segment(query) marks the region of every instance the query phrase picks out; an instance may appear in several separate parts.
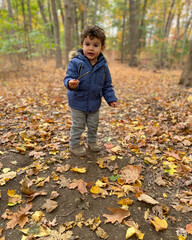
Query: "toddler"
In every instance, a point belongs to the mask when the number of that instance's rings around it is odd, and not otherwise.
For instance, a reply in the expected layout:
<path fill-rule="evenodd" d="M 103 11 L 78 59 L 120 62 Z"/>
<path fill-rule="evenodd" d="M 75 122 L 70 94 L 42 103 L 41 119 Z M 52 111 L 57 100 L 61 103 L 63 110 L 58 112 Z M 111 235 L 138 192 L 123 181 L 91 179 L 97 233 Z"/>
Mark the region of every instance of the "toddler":
<path fill-rule="evenodd" d="M 71 109 L 72 124 L 70 132 L 69 149 L 70 152 L 77 156 L 86 156 L 86 150 L 80 143 L 80 138 L 87 125 L 87 138 L 88 146 L 92 151 L 96 152 L 100 151 L 100 147 L 97 143 L 97 133 L 99 121 L 99 109 L 101 105 L 101 100 L 102 96 L 111 107 L 116 107 L 117 101 L 114 90 L 113 89 L 110 72 L 105 58 L 102 53 L 105 48 L 105 42 L 106 38 L 104 30 L 97 26 L 87 26 L 83 31 L 81 35 L 81 48 L 69 63 L 64 81 L 64 85 L 68 90 L 67 94 L 68 96 L 68 102 Z"/>

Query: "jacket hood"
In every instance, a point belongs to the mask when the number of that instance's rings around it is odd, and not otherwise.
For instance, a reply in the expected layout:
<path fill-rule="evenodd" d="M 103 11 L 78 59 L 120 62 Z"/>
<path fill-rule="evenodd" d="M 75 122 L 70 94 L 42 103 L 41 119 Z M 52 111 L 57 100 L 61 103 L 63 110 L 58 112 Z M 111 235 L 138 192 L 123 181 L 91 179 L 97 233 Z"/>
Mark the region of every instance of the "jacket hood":
<path fill-rule="evenodd" d="M 78 49 L 80 50 L 74 51 L 74 50 L 69 52 L 69 56 L 67 57 L 69 57 L 69 61 L 73 60 L 72 59 L 77 57 L 78 59 L 80 57 L 81 59 L 81 55 L 82 56 L 86 57 L 85 56 L 82 49 Z M 98 58 L 98 62 L 103 59 L 105 59 L 104 55 L 101 53 L 100 54 Z"/>

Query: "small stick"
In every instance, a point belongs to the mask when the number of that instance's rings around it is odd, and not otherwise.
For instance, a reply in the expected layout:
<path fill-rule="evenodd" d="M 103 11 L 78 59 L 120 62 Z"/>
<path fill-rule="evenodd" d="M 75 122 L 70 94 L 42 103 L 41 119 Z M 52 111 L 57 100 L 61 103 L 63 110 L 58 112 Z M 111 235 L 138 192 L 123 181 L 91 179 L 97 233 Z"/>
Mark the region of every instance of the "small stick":
<path fill-rule="evenodd" d="M 88 74 L 90 71 L 87 72 L 76 79 L 78 80 Z"/>

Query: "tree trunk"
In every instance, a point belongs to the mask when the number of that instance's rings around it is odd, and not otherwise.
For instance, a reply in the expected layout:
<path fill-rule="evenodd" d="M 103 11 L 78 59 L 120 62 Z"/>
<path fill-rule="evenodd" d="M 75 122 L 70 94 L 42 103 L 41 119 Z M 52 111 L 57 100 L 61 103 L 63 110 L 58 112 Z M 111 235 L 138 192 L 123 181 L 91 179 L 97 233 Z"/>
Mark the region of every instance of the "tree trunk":
<path fill-rule="evenodd" d="M 163 67 L 164 67 L 167 60 L 167 55 L 168 39 L 171 27 L 172 22 L 174 17 L 174 14 L 173 9 L 175 5 L 175 0 L 172 0 L 172 1 L 169 12 L 167 20 L 164 25 L 164 28 L 163 37 L 165 41 L 163 42 L 161 50 L 160 62 L 160 66 Z"/>
<path fill-rule="evenodd" d="M 186 63 L 185 64 L 184 69 L 181 75 L 179 83 L 180 84 L 186 87 L 192 87 L 192 42 L 191 42 L 189 55 Z"/>
<path fill-rule="evenodd" d="M 32 22 L 31 11 L 30 0 L 27 0 L 28 16 L 28 23 L 30 31 L 32 31 Z"/>
<path fill-rule="evenodd" d="M 72 19 L 73 13 L 73 0 L 65 0 L 65 6 L 64 4 L 65 8 L 65 59 L 67 64 L 69 61 L 69 57 L 68 59 L 69 53 L 72 49 L 72 32 L 73 26 L 72 22 L 73 23 Z"/>
<path fill-rule="evenodd" d="M 60 40 L 59 23 L 57 14 L 56 3 L 55 5 L 55 0 L 51 0 L 51 5 L 53 17 L 54 29 L 55 44 L 56 48 L 56 68 L 62 67 L 62 55 L 60 45 Z"/>
<path fill-rule="evenodd" d="M 130 53 L 129 66 L 135 67 L 138 66 L 137 51 L 138 44 L 137 39 L 138 41 L 137 34 L 137 29 L 136 12 L 136 4 L 135 0 L 129 0 L 129 4 L 130 20 Z"/>
<path fill-rule="evenodd" d="M 89 0 L 84 0 L 84 9 L 83 22 L 83 28 L 87 26 L 87 16 L 88 8 Z"/>
<path fill-rule="evenodd" d="M 96 25 L 96 19 L 98 7 L 98 0 L 96 0 L 95 3 L 95 7 L 93 12 L 92 25 Z"/>
<path fill-rule="evenodd" d="M 126 17 L 127 9 L 126 4 L 127 6 L 127 0 L 124 0 L 124 4 L 123 17 L 123 25 L 122 34 L 121 49 L 121 63 L 124 63 L 125 51 L 125 31 L 126 33 L 125 29 L 125 25 Z"/>
<path fill-rule="evenodd" d="M 145 25 L 145 17 L 146 13 L 147 3 L 148 0 L 144 0 L 144 5 L 143 3 L 141 18 L 139 28 L 139 34 L 138 32 L 139 44 L 138 49 L 140 49 L 146 45 L 146 38 L 144 34 L 145 30 L 144 31 Z"/>

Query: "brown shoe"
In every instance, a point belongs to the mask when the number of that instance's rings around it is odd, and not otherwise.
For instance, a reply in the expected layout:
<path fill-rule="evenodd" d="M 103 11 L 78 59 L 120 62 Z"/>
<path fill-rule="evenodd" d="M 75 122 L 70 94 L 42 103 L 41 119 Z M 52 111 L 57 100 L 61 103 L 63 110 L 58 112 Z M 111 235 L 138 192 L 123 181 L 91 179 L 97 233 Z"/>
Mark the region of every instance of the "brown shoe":
<path fill-rule="evenodd" d="M 75 147 L 70 147 L 69 150 L 70 152 L 77 156 L 85 156 L 86 155 L 86 151 L 84 147 L 82 146 L 79 146 Z"/>
<path fill-rule="evenodd" d="M 101 149 L 101 147 L 95 142 L 90 142 L 92 143 L 88 143 L 88 147 L 89 147 L 91 151 L 95 152 L 99 152 Z"/>

